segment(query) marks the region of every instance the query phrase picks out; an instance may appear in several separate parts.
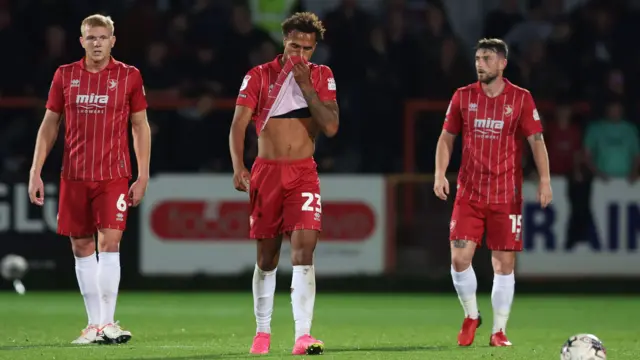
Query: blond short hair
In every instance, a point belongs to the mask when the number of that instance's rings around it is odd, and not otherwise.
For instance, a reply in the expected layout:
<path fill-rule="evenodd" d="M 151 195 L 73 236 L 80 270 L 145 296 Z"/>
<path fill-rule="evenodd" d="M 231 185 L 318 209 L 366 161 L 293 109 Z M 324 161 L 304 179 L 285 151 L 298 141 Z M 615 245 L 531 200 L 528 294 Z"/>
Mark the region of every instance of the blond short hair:
<path fill-rule="evenodd" d="M 110 31 L 112 36 L 114 33 L 114 21 L 110 18 L 112 17 L 99 14 L 95 14 L 87 17 L 82 21 L 81 26 L 81 34 L 85 35 L 84 34 L 84 30 L 85 26 L 96 27 L 105 27 Z"/>

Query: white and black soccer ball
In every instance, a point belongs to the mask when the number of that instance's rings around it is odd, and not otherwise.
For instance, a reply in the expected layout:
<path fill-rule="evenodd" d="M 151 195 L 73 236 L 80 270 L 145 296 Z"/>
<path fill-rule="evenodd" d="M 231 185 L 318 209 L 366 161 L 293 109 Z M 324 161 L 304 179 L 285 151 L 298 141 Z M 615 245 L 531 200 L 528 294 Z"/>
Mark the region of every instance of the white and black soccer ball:
<path fill-rule="evenodd" d="M 18 255 L 10 254 L 1 259 L 0 266 L 0 272 L 3 278 L 7 280 L 12 281 L 22 279 L 28 270 L 28 264 L 27 260 L 23 257 Z"/>
<path fill-rule="evenodd" d="M 562 360 L 601 360 L 606 359 L 606 350 L 601 340 L 593 334 L 579 334 L 570 337 L 563 345 L 560 358 Z"/>

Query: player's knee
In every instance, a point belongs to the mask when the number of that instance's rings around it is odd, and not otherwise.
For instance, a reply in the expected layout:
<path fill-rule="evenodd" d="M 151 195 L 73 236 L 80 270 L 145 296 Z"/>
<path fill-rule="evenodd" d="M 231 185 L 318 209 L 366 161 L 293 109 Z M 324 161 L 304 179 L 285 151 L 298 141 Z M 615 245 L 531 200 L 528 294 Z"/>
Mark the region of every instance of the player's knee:
<path fill-rule="evenodd" d="M 465 240 L 453 240 L 451 243 L 451 260 L 452 266 L 455 271 L 460 272 L 464 271 L 470 267 L 472 263 L 473 258 L 475 251 L 475 243 L 471 241 Z"/>
<path fill-rule="evenodd" d="M 71 240 L 72 251 L 75 257 L 86 257 L 91 255 L 95 253 L 96 248 L 95 243 L 93 236 L 86 237 L 72 237 Z"/>
<path fill-rule="evenodd" d="M 495 274 L 502 275 L 508 275 L 513 273 L 515 266 L 515 253 L 511 252 L 494 252 L 492 256 L 492 263 Z"/>
<path fill-rule="evenodd" d="M 460 257 L 452 256 L 452 265 L 453 269 L 457 272 L 461 272 L 466 270 L 470 267 L 472 262 L 471 259 L 463 258 L 465 257 Z"/>
<path fill-rule="evenodd" d="M 293 231 L 291 235 L 291 257 L 292 265 L 313 265 L 313 259 L 314 253 L 318 240 L 318 236 L 319 232 L 317 230 L 304 229 Z"/>
<path fill-rule="evenodd" d="M 509 275 L 513 273 L 514 271 L 514 264 L 512 263 L 502 263 L 498 262 L 500 263 L 494 263 L 494 273 L 500 275 Z"/>
<path fill-rule="evenodd" d="M 276 269 L 278 265 L 278 259 L 273 257 L 258 256 L 257 265 L 260 270 L 267 271 L 272 271 Z"/>
<path fill-rule="evenodd" d="M 291 251 L 291 257 L 292 265 L 296 266 L 299 265 L 313 265 L 313 256 L 314 252 L 313 249 L 300 248 Z"/>
<path fill-rule="evenodd" d="M 119 248 L 122 235 L 122 231 L 114 229 L 102 229 L 98 231 L 98 248 L 99 252 L 119 252 Z"/>
<path fill-rule="evenodd" d="M 257 265 L 261 270 L 266 271 L 271 271 L 275 270 L 278 265 L 279 261 L 282 238 L 283 237 L 279 236 L 275 238 L 263 239 L 257 240 Z"/>

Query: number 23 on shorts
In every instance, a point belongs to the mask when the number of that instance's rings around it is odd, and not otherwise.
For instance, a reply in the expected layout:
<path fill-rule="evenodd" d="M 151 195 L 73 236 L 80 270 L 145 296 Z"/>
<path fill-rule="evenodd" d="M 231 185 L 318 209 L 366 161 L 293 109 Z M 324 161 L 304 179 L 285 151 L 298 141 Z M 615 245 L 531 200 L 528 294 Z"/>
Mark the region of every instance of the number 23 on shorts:
<path fill-rule="evenodd" d="M 301 193 L 303 198 L 306 198 L 306 200 L 300 209 L 303 211 L 322 213 L 321 198 L 320 194 L 308 192 Z M 314 204 L 314 199 L 315 201 L 315 207 Z"/>

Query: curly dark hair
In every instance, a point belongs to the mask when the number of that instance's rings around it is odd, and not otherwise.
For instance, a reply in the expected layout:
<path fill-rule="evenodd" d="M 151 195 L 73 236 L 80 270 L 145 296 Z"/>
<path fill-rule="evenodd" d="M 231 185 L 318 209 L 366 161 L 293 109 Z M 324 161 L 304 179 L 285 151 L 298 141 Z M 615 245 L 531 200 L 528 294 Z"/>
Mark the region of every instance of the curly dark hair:
<path fill-rule="evenodd" d="M 298 12 L 286 19 L 281 25 L 283 34 L 286 38 L 292 31 L 298 31 L 304 33 L 316 33 L 316 39 L 323 39 L 326 30 L 324 27 L 322 22 L 315 13 L 308 12 Z"/>
<path fill-rule="evenodd" d="M 503 56 L 505 59 L 508 58 L 508 53 L 509 51 L 508 46 L 502 39 L 496 38 L 484 38 L 479 40 L 474 50 L 483 49 L 490 50 L 495 52 L 499 55 Z"/>

